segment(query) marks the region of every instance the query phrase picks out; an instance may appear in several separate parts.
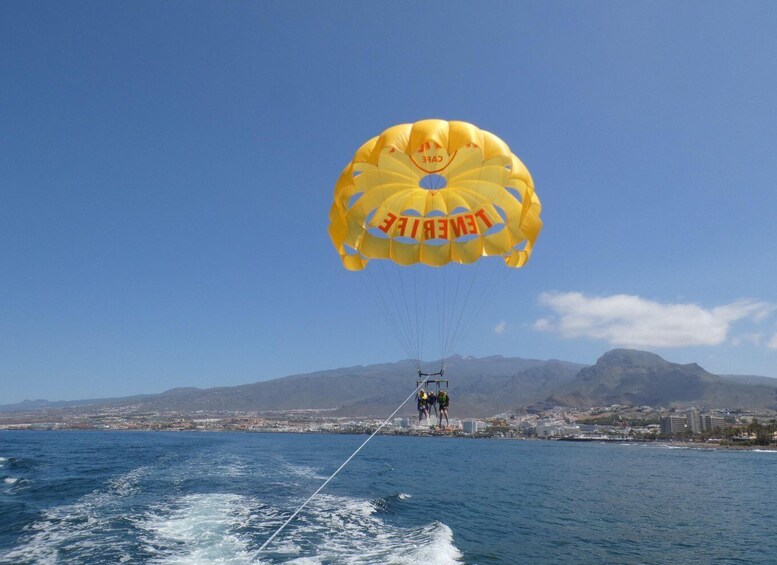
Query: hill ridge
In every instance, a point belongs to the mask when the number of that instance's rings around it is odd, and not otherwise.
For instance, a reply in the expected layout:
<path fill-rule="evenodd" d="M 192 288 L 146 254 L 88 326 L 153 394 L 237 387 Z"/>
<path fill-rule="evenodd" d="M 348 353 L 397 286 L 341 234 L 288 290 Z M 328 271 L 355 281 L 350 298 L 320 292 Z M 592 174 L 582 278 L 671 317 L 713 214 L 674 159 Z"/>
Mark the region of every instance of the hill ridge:
<path fill-rule="evenodd" d="M 668 407 L 690 405 L 720 408 L 777 408 L 777 379 L 752 376 L 719 376 L 708 372 L 696 363 L 680 364 L 667 361 L 655 353 L 631 349 L 614 349 L 604 353 L 593 366 L 554 359 L 544 360 L 494 355 L 481 358 L 457 355 L 445 359 L 446 375 L 450 382 L 451 411 L 460 417 L 483 417 L 516 410 L 537 403 L 543 403 L 582 408 L 615 404 L 647 405 Z M 0 407 L 1 413 L 55 410 L 115 409 L 125 407 L 129 410 L 189 413 L 206 412 L 272 412 L 294 410 L 320 410 L 334 416 L 383 417 L 405 399 L 415 386 L 416 370 L 412 361 L 405 359 L 400 361 L 329 369 L 241 385 L 206 388 L 176 387 L 157 394 L 143 394 L 120 398 L 52 402 L 35 400 Z M 415 407 L 408 403 L 399 415 L 412 415 Z"/>

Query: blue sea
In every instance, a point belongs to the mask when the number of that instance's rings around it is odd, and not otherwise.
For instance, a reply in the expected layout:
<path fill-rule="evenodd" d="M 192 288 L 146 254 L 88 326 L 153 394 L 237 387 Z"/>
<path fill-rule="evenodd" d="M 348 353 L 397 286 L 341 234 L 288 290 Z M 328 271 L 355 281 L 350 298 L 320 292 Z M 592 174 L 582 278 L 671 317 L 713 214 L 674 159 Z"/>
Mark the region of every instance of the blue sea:
<path fill-rule="evenodd" d="M 700 563 L 777 563 L 777 452 L 674 448 L 657 444 L 614 444 L 376 436 L 262 553 L 259 547 L 364 440 L 366 436 L 239 433 L 31 432 L 0 432 L 0 564 L 107 563 L 231 564 L 257 563 L 336 564 Z"/>

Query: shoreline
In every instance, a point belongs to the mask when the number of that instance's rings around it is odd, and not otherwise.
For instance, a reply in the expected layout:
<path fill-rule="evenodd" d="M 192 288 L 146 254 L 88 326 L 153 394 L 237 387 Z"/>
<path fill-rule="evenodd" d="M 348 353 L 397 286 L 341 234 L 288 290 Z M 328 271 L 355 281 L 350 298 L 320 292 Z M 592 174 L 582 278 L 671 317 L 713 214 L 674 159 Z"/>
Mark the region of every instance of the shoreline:
<path fill-rule="evenodd" d="M 548 438 L 526 437 L 502 437 L 456 433 L 438 433 L 416 430 L 416 433 L 382 433 L 377 435 L 397 437 L 432 437 L 476 440 L 480 439 L 506 441 L 531 441 L 608 444 L 613 443 L 648 445 L 656 445 L 668 448 L 685 449 L 702 449 L 740 451 L 772 451 L 777 452 L 777 445 L 762 445 L 722 444 L 718 442 L 704 442 L 660 440 L 611 439 L 599 438 Z M 276 430 L 214 429 L 98 429 L 58 428 L 39 429 L 23 428 L 7 429 L 0 429 L 0 433 L 5 432 L 23 433 L 29 432 L 119 433 L 249 433 L 286 434 L 309 435 L 315 434 L 324 435 L 351 435 L 358 436 L 369 435 L 369 431 L 325 431 L 321 430 L 309 431 Z"/>

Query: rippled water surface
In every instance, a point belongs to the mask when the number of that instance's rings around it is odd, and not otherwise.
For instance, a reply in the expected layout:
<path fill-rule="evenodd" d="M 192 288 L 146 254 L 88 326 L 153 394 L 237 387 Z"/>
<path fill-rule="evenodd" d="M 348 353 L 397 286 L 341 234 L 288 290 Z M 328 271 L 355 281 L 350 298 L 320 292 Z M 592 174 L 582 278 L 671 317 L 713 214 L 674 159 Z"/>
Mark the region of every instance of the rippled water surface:
<path fill-rule="evenodd" d="M 376 437 L 261 554 L 258 549 L 286 518 L 359 446 L 366 436 L 267 434 L 85 432 L 0 432 L 0 563 L 179 563 L 183 564 L 294 563 L 298 564 L 425 563 L 777 563 L 777 452 L 674 449 L 657 445 L 621 444 L 581 444 L 557 442 L 398 437 Z"/>

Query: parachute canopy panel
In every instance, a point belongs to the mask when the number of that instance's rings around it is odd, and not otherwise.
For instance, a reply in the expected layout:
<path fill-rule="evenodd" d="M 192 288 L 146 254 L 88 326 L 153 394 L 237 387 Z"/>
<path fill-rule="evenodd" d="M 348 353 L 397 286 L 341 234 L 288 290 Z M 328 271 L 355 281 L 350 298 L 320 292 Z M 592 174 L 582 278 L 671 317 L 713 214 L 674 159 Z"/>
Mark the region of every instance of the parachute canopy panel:
<path fill-rule="evenodd" d="M 542 225 L 540 217 L 541 205 L 528 170 L 502 139 L 465 121 L 424 120 L 415 123 L 393 126 L 360 147 L 337 181 L 330 216 L 329 234 L 347 270 L 362 270 L 371 259 L 385 259 L 402 265 L 423 264 L 436 267 L 451 263 L 472 263 L 485 256 L 500 256 L 508 266 L 517 268 L 526 264 Z"/>

